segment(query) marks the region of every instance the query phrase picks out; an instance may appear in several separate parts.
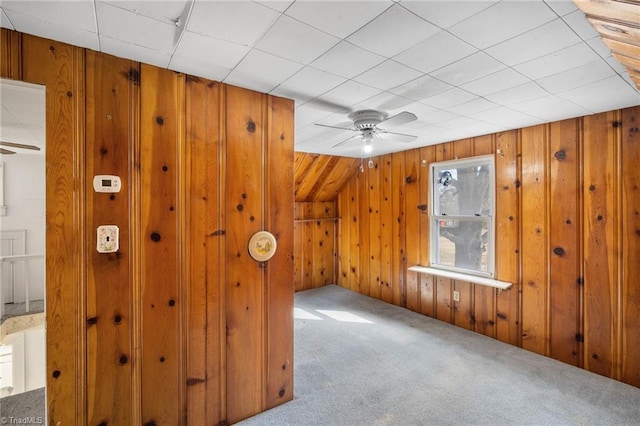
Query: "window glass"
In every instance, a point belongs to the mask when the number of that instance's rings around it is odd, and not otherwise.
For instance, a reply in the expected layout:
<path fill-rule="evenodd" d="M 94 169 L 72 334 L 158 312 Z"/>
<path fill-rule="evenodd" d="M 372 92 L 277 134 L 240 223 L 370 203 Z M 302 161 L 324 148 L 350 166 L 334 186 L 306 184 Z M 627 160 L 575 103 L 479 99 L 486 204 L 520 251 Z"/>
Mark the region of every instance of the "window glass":
<path fill-rule="evenodd" d="M 431 164 L 431 235 L 430 242 L 431 266 L 479 275 L 493 276 L 494 242 L 493 228 L 494 216 L 494 166 L 493 155 Z"/>

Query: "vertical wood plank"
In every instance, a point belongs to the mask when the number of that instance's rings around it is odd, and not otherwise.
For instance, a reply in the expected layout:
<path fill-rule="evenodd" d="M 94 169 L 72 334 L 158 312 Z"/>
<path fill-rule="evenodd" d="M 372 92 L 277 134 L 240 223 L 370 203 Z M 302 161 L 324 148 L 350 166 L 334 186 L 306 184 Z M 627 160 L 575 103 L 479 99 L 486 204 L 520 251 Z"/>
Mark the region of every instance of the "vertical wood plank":
<path fill-rule="evenodd" d="M 521 298 L 520 260 L 521 250 L 519 234 L 521 225 L 520 202 L 519 158 L 521 158 L 517 131 L 497 133 L 495 142 L 496 148 L 495 162 L 496 171 L 496 275 L 499 279 L 513 284 L 510 290 L 497 292 L 494 312 L 488 308 L 486 316 L 476 311 L 476 321 L 495 321 L 495 337 L 504 342 L 519 346 L 521 339 L 520 312 Z"/>
<path fill-rule="evenodd" d="M 419 187 L 419 166 L 420 159 L 418 150 L 412 150 L 405 153 L 405 205 L 406 233 L 406 251 L 407 267 L 419 264 L 420 260 L 420 246 L 424 243 L 420 239 L 420 215 L 418 207 L 420 202 Z M 416 312 L 420 310 L 420 301 L 418 273 L 410 271 L 406 271 L 406 308 Z"/>
<path fill-rule="evenodd" d="M 607 376 L 617 378 L 617 347 L 619 327 L 617 308 L 619 302 L 618 297 L 617 220 L 616 216 L 617 206 L 616 194 L 618 173 L 617 166 L 619 151 L 617 132 L 613 124 L 619 121 L 618 113 L 610 112 L 583 117 L 584 135 L 584 187 L 583 191 L 584 203 L 584 300 L 585 356 L 584 360 L 585 368 L 593 372 Z"/>
<path fill-rule="evenodd" d="M 262 186 L 263 178 L 262 160 L 263 148 L 263 94 L 231 86 L 225 86 L 226 92 L 226 169 L 231 174 L 225 178 L 226 198 L 226 296 L 227 352 L 226 356 L 227 376 L 227 422 L 233 423 L 260 412 L 263 406 L 264 370 L 264 272 L 262 265 L 251 258 L 247 249 L 247 244 L 251 236 L 262 228 L 263 214 Z"/>
<path fill-rule="evenodd" d="M 640 167 L 640 136 L 638 130 L 640 119 L 640 107 L 622 110 L 621 147 L 620 157 L 622 162 L 621 168 L 622 184 L 622 233 L 622 275 L 623 279 L 621 292 L 623 299 L 621 304 L 622 316 L 621 330 L 622 336 L 622 373 L 621 380 L 627 383 L 640 388 L 640 360 L 637 354 L 637 349 L 640 345 L 640 282 L 637 278 L 640 274 L 640 242 Z"/>
<path fill-rule="evenodd" d="M 48 421 L 54 424 L 86 424 L 86 308 L 85 303 L 87 250 L 85 228 L 85 162 L 76 160 L 85 158 L 84 54 L 82 49 L 24 34 L 2 29 L 2 77 L 19 78 L 27 82 L 46 85 L 46 224 L 46 279 L 47 365 L 46 369 Z"/>
<path fill-rule="evenodd" d="M 405 187 L 404 170 L 404 153 L 394 153 L 392 156 L 392 256 L 392 290 L 393 304 L 400 306 L 404 306 L 406 302 L 405 286 L 407 270 L 405 251 L 406 235 L 405 231 L 406 227 L 405 211 L 404 210 Z"/>
<path fill-rule="evenodd" d="M 5 28 L 0 28 L 0 76 L 6 78 L 17 80 L 22 80 L 22 54 L 22 34 Z M 39 84 L 45 84 L 44 80 Z"/>
<path fill-rule="evenodd" d="M 369 179 L 368 183 L 369 203 L 369 230 L 367 234 L 369 238 L 369 295 L 379 300 L 381 291 L 381 237 L 381 177 L 382 157 L 378 157 L 374 159 L 375 163 L 374 168 L 370 168 L 368 173 Z"/>
<path fill-rule="evenodd" d="M 350 254 L 348 272 L 348 288 L 354 291 L 360 291 L 361 279 L 361 247 L 360 243 L 361 233 L 360 231 L 361 227 L 360 222 L 362 218 L 359 207 L 365 202 L 360 199 L 360 193 L 364 190 L 361 190 L 362 186 L 361 182 L 364 178 L 363 174 L 358 172 L 355 179 L 352 182 L 349 189 L 349 216 L 347 220 L 349 221 L 349 252 Z"/>
<path fill-rule="evenodd" d="M 267 113 L 268 121 L 266 147 L 266 227 L 276 237 L 278 246 L 275 255 L 267 262 L 266 293 L 266 311 L 267 355 L 266 374 L 267 378 L 266 397 L 266 409 L 276 406 L 293 399 L 293 287 L 292 283 L 293 271 L 293 254 L 294 250 L 291 229 L 293 225 L 293 192 L 294 103 L 290 100 L 268 96 Z"/>
<path fill-rule="evenodd" d="M 435 309 L 436 318 L 448 322 L 452 322 L 454 317 L 453 310 L 453 280 L 441 277 L 434 277 L 435 287 L 435 294 L 434 299 L 436 304 Z M 454 143 L 443 143 L 445 144 L 440 144 L 435 147 L 435 162 L 450 160 L 454 158 Z"/>
<path fill-rule="evenodd" d="M 129 223 L 129 201 L 128 192 L 132 190 L 128 168 L 129 160 L 128 155 L 132 145 L 130 126 L 132 95 L 132 86 L 139 83 L 139 68 L 134 62 L 90 51 L 86 51 L 86 176 L 116 175 L 121 177 L 122 191 L 117 194 L 96 193 L 87 185 L 86 197 L 87 207 L 86 234 L 88 238 L 87 295 L 87 397 L 88 423 L 95 424 L 103 422 L 129 425 L 133 408 L 132 393 L 133 366 L 131 341 L 132 313 L 132 293 L 130 271 L 131 246 Z M 97 253 L 96 246 L 97 239 L 96 230 L 99 225 L 117 225 L 119 229 L 119 249 L 117 253 Z"/>
<path fill-rule="evenodd" d="M 182 94 L 184 76 L 171 71 L 142 64 L 140 81 L 141 95 L 140 179 L 141 239 L 140 245 L 141 297 L 142 388 L 142 422 L 179 423 L 182 417 L 181 396 L 182 381 L 181 372 L 181 313 L 184 302 L 181 297 L 181 279 L 178 260 L 179 228 L 178 220 L 179 200 L 177 191 L 179 174 L 178 149 L 183 140 L 179 121 L 184 110 Z"/>
<path fill-rule="evenodd" d="M 380 299 L 388 303 L 393 301 L 392 265 L 393 261 L 393 205 L 392 201 L 393 197 L 392 180 L 393 180 L 392 167 L 392 154 L 387 154 L 380 158 L 380 169 L 381 174 L 380 179 L 381 193 L 380 204 L 380 277 Z"/>
<path fill-rule="evenodd" d="M 221 385 L 224 381 L 222 333 L 222 304 L 223 296 L 221 255 L 225 234 L 221 221 L 221 195 L 219 190 L 221 183 L 221 149 L 220 144 L 221 84 L 193 77 L 186 77 L 186 149 L 188 183 L 187 242 L 189 256 L 187 264 L 188 271 L 187 298 L 187 328 L 186 335 L 187 349 L 186 372 L 187 394 L 187 423 L 195 425 L 215 424 L 223 419 L 222 396 Z"/>
<path fill-rule="evenodd" d="M 548 145 L 547 125 L 539 125 L 522 130 L 522 208 L 521 212 L 522 240 L 522 295 L 523 301 L 522 322 L 522 347 L 540 354 L 548 355 L 548 255 L 549 239 L 547 224 L 548 201 L 547 197 Z"/>
<path fill-rule="evenodd" d="M 357 242 L 359 246 L 359 274 L 357 284 L 358 291 L 366 295 L 370 295 L 372 283 L 370 268 L 372 263 L 371 260 L 371 241 L 370 237 L 371 229 L 371 194 L 369 181 L 371 178 L 372 169 L 365 166 L 364 172 L 359 174 L 358 197 L 356 204 L 359 208 L 357 212 L 359 227 L 359 238 Z"/>
<path fill-rule="evenodd" d="M 579 365 L 579 355 L 582 349 L 579 345 L 580 323 L 580 261 L 579 227 L 580 223 L 579 210 L 581 189 L 579 179 L 579 164 L 580 155 L 577 142 L 578 130 L 578 121 L 574 119 L 550 124 L 550 200 L 550 260 L 550 356 L 561 361 L 574 365 Z"/>

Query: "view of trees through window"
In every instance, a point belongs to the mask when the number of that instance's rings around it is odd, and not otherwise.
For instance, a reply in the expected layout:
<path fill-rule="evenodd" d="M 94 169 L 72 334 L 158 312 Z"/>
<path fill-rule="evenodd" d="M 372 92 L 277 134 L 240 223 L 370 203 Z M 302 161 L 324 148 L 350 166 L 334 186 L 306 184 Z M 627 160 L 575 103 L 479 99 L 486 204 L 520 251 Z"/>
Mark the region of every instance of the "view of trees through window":
<path fill-rule="evenodd" d="M 433 266 L 485 275 L 493 275 L 493 231 L 494 185 L 493 158 L 489 155 L 470 159 L 458 160 L 432 164 L 431 182 L 432 194 L 431 229 L 431 262 Z"/>

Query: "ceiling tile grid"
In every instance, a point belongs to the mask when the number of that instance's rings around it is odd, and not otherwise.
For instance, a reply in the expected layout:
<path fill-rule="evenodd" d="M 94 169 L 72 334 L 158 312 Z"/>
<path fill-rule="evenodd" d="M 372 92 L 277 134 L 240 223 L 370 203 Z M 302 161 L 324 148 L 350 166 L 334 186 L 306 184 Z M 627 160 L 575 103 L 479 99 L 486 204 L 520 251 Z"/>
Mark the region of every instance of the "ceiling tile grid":
<path fill-rule="evenodd" d="M 442 142 L 640 104 L 640 91 L 578 6 L 572 0 L 462 0 L 458 1 L 394 0 L 323 1 L 319 0 L 169 0 L 77 0 L 73 1 L 3 0 L 0 6 L 0 25 L 8 28 L 211 79 L 296 100 L 296 151 L 362 157 L 362 140 L 348 114 L 363 109 L 379 110 L 389 117 L 407 110 L 417 118 L 392 131 L 417 136 L 410 143 L 375 136 L 373 156 Z"/>

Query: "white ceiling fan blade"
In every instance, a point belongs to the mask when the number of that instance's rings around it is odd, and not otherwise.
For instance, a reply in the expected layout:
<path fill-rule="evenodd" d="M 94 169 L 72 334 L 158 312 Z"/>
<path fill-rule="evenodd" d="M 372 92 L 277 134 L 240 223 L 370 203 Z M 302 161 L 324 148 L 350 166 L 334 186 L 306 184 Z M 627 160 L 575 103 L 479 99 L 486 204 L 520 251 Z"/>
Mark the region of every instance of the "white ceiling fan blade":
<path fill-rule="evenodd" d="M 321 124 L 319 123 L 315 123 L 315 125 L 328 128 L 344 130 L 355 131 L 356 129 L 344 127 L 334 126 Z"/>
<path fill-rule="evenodd" d="M 380 131 L 376 135 L 381 136 L 386 139 L 394 140 L 400 142 L 407 143 L 415 141 L 418 137 L 414 135 L 403 134 L 394 132 L 390 132 L 385 130 L 379 129 Z"/>
<path fill-rule="evenodd" d="M 334 148 L 335 148 L 340 146 L 346 143 L 355 139 L 359 138 L 361 135 L 358 134 L 336 144 L 331 147 Z"/>
<path fill-rule="evenodd" d="M 0 154 L 11 155 L 11 154 L 15 154 L 15 152 L 13 151 L 2 148 L 0 148 Z"/>
<path fill-rule="evenodd" d="M 382 121 L 379 125 L 383 125 L 386 127 L 393 127 L 402 125 L 416 120 L 417 118 L 415 114 L 405 111 L 397 114 Z"/>
<path fill-rule="evenodd" d="M 5 146 L 30 150 L 40 151 L 40 148 L 34 145 L 30 145 L 18 143 L 8 142 L 4 141 L 0 141 L 0 145 Z"/>

